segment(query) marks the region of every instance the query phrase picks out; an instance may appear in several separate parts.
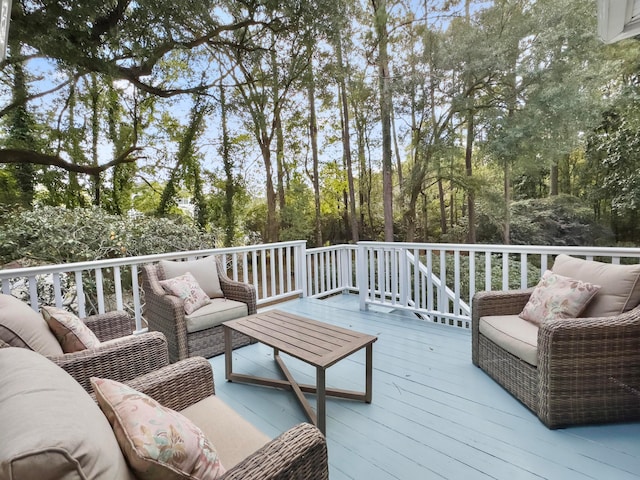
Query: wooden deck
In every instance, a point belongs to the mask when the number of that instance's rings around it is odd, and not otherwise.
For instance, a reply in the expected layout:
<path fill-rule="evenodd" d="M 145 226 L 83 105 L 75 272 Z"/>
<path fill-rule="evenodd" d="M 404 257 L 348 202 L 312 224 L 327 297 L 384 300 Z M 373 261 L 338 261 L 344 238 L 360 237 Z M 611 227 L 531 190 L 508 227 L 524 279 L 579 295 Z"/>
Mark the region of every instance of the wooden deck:
<path fill-rule="evenodd" d="M 432 324 L 401 314 L 358 311 L 357 296 L 339 295 L 326 300 L 302 299 L 277 305 L 279 309 L 378 336 L 373 350 L 373 402 L 369 404 L 337 399 L 327 400 L 327 436 L 329 452 L 331 480 L 424 479 L 578 479 L 619 480 L 640 478 L 640 423 L 582 427 L 548 430 L 533 414 L 471 363 L 470 332 Z M 291 392 L 252 385 L 229 383 L 224 380 L 224 359 L 222 355 L 211 359 L 215 374 L 216 393 L 266 434 L 274 437 L 295 424 L 306 420 L 304 413 Z M 234 351 L 234 370 L 259 376 L 278 375 L 271 348 L 261 345 L 251 345 Z M 364 350 L 327 369 L 327 387 L 364 389 Z M 299 382 L 314 383 L 315 369 L 289 357 L 286 363 Z"/>

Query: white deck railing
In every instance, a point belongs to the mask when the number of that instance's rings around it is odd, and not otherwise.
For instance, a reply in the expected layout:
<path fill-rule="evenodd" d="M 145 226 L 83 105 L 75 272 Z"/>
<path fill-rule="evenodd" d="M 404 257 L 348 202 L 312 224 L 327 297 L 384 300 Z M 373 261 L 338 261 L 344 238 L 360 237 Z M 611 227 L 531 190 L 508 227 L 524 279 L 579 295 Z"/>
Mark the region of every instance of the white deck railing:
<path fill-rule="evenodd" d="M 358 291 L 356 270 L 357 260 L 357 247 L 353 245 L 339 245 L 306 250 L 306 260 L 307 296 L 317 298 L 339 293 Z"/>
<path fill-rule="evenodd" d="M 463 328 L 469 328 L 471 299 L 476 291 L 526 288 L 536 284 L 542 272 L 551 266 L 554 256 L 561 253 L 614 263 L 636 263 L 640 261 L 640 248 L 601 248 L 522 246 L 361 242 L 357 245 L 340 245 L 306 250 L 305 241 L 195 251 L 8 270 L 0 270 L 1 292 L 13 294 L 29 302 L 36 311 L 41 303 L 71 306 L 81 317 L 91 313 L 125 308 L 135 317 L 137 330 L 144 331 L 143 312 L 143 297 L 140 287 L 140 265 L 161 260 L 194 259 L 214 254 L 221 256 L 231 278 L 255 285 L 259 307 L 294 297 L 322 297 L 339 293 L 359 293 L 361 310 L 374 306 L 411 312 L 427 320 Z"/>
<path fill-rule="evenodd" d="M 359 242 L 358 247 L 359 271 L 364 272 L 358 281 L 361 310 L 372 304 L 412 312 L 432 321 L 464 328 L 470 328 L 470 304 L 476 291 L 493 290 L 524 289 L 535 285 L 544 271 L 552 266 L 554 256 L 562 253 L 592 260 L 598 260 L 613 263 L 638 263 L 640 259 L 640 248 L 610 248 L 484 245 Z"/>
<path fill-rule="evenodd" d="M 134 316 L 138 332 L 144 330 L 143 319 L 143 298 L 140 285 L 141 265 L 162 260 L 188 260 L 218 254 L 227 268 L 230 278 L 255 285 L 259 305 L 305 294 L 305 241 L 296 241 L 250 246 L 182 252 L 154 255 L 6 270 L 0 270 L 1 291 L 6 294 L 11 293 L 29 302 L 33 309 L 38 311 L 41 303 L 71 306 L 81 318 L 90 313 L 98 313 L 118 309 L 127 310 Z"/>

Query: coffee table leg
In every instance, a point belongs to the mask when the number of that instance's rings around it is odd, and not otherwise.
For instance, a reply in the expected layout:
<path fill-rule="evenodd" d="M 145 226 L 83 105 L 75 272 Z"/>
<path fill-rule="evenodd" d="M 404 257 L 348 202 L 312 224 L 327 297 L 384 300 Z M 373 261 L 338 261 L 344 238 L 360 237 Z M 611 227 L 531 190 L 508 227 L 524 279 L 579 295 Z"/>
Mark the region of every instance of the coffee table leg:
<path fill-rule="evenodd" d="M 373 344 L 371 343 L 366 346 L 366 376 L 365 403 L 372 403 L 372 374 L 373 370 L 372 366 Z"/>
<path fill-rule="evenodd" d="M 322 433 L 326 435 L 326 386 L 325 369 L 321 367 L 317 367 L 316 379 L 317 385 L 317 426 Z"/>
<path fill-rule="evenodd" d="M 224 336 L 225 350 L 225 376 L 228 381 L 232 381 L 230 379 L 232 372 L 232 333 L 231 329 L 223 325 Z"/>

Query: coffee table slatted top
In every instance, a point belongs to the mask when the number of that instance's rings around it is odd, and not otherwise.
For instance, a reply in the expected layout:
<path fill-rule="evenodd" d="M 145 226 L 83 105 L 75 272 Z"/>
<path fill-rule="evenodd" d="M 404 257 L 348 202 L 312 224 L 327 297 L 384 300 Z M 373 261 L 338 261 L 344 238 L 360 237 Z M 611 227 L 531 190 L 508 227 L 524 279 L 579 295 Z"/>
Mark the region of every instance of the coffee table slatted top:
<path fill-rule="evenodd" d="M 327 368 L 361 348 L 376 341 L 377 337 L 350 330 L 280 311 L 272 310 L 224 323 L 235 330 L 257 339 L 261 342 L 311 364 L 320 367 Z"/>

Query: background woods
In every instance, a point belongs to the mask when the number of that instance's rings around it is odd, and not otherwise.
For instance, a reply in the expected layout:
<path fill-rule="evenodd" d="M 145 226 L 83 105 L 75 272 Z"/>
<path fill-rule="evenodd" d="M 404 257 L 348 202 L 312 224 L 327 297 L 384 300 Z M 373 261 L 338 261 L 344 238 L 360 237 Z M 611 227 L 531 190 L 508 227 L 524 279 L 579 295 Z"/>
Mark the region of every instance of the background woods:
<path fill-rule="evenodd" d="M 511 0 L 479 1 L 334 0 L 289 2 L 265 0 L 184 2 L 152 1 L 61 2 L 14 0 L 7 58 L 1 65 L 0 203 L 6 228 L 19 228 L 8 218 L 37 208 L 54 219 L 64 209 L 94 207 L 112 216 L 172 218 L 224 245 L 306 238 L 311 246 L 364 239 L 422 241 L 608 245 L 637 243 L 640 184 L 639 44 L 633 39 L 606 46 L 596 36 L 596 0 Z"/>

